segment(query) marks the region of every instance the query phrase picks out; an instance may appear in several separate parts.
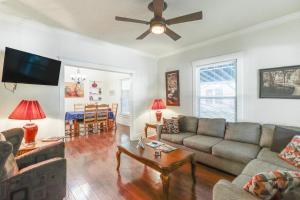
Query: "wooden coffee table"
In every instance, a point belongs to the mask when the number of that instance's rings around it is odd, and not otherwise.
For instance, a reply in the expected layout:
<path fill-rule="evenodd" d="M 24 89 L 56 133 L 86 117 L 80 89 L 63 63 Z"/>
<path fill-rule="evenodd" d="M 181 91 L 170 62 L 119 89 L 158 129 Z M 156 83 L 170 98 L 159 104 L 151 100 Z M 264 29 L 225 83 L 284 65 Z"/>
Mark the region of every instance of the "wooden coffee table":
<path fill-rule="evenodd" d="M 195 171 L 194 153 L 181 149 L 177 149 L 169 153 L 162 153 L 160 157 L 155 157 L 154 153 L 154 149 L 146 145 L 147 141 L 148 142 L 152 140 L 144 139 L 145 149 L 140 148 L 136 149 L 137 141 L 127 143 L 118 145 L 118 150 L 116 154 L 117 160 L 118 161 L 117 166 L 117 170 L 119 173 L 120 164 L 120 160 L 121 152 L 140 162 L 152 168 L 161 173 L 160 177 L 162 181 L 163 187 L 163 193 L 164 199 L 168 200 L 168 194 L 170 178 L 169 174 L 177 169 L 187 163 L 190 163 L 191 167 L 191 173 L 194 186 L 196 182 Z"/>

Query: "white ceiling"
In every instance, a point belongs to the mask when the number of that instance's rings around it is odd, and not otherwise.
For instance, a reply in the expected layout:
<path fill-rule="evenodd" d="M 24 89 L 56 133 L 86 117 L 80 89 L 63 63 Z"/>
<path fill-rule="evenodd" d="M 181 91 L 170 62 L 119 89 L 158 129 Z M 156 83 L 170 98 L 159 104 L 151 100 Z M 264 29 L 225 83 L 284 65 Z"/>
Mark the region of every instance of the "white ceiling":
<path fill-rule="evenodd" d="M 0 11 L 9 14 L 28 19 L 96 38 L 116 44 L 139 50 L 156 56 L 160 56 L 185 47 L 252 26 L 266 21 L 299 11 L 300 9 L 300 0 L 165 0 L 168 4 L 168 9 L 163 13 L 166 19 L 202 10 L 204 15 L 204 20 L 175 25 L 174 24 L 171 28 L 183 37 L 176 42 L 173 41 L 165 35 L 150 35 L 145 39 L 141 41 L 134 40 L 147 29 L 147 25 L 122 22 L 118 22 L 114 20 L 115 15 L 146 20 L 150 20 L 153 15 L 146 7 L 151 0 L 0 0 Z"/>

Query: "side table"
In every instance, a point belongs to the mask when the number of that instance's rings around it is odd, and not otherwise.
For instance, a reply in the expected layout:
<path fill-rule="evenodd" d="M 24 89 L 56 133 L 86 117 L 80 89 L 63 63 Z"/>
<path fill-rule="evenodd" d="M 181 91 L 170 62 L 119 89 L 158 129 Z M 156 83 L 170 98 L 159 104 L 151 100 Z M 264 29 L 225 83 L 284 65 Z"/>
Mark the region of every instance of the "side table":
<path fill-rule="evenodd" d="M 151 128 L 156 130 L 157 132 L 157 128 L 159 125 L 163 125 L 160 123 L 146 123 L 145 126 L 144 130 L 145 134 L 145 138 L 149 137 L 148 136 L 148 128 Z"/>
<path fill-rule="evenodd" d="M 61 140 L 55 141 L 48 141 L 46 142 L 39 140 L 37 141 L 33 144 L 29 144 L 29 145 L 22 143 L 17 153 L 17 156 L 19 156 L 26 153 L 42 147 L 57 143 L 58 142 L 62 141 Z"/>

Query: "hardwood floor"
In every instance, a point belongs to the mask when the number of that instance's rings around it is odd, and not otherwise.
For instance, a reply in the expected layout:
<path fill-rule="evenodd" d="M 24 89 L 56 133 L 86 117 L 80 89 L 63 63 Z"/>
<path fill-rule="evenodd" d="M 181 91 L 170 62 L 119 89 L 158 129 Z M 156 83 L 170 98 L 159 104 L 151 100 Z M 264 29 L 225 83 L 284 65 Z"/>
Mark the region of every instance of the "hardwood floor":
<path fill-rule="evenodd" d="M 117 132 L 112 131 L 91 135 L 78 137 L 67 140 L 66 145 L 67 169 L 67 195 L 66 200 L 157 200 L 162 199 L 162 186 L 159 173 L 124 155 L 122 157 L 122 164 L 120 168 L 120 174 L 117 173 L 116 168 L 117 164 L 116 157 L 117 143 L 129 141 L 129 128 L 120 125 Z M 169 192 L 170 196 L 169 200 L 208 200 L 212 199 L 212 189 L 214 184 L 221 178 L 231 180 L 235 177 L 219 171 L 199 164 L 197 164 L 196 171 L 197 183 L 195 187 L 192 187 L 192 180 L 190 174 L 190 168 L 188 164 L 171 174 L 170 188 Z"/>

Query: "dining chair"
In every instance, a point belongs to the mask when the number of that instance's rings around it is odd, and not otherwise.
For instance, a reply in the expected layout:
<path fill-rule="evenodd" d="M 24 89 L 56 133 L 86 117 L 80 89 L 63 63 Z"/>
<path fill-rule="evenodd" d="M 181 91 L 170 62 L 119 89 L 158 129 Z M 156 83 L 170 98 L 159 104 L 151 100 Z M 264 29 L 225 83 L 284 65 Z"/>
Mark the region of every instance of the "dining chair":
<path fill-rule="evenodd" d="M 108 131 L 109 123 L 108 118 L 109 106 L 108 104 L 99 104 L 101 105 L 97 105 L 97 129 L 101 131 L 101 129 L 106 129 L 106 131 Z"/>
<path fill-rule="evenodd" d="M 71 127 L 73 130 L 75 136 L 75 132 L 78 132 L 80 135 L 80 128 L 83 123 L 83 119 L 75 119 L 77 120 L 73 120 L 73 124 L 71 124 Z M 76 103 L 78 104 L 74 104 L 74 112 L 84 112 L 85 106 L 85 105 L 81 103 Z"/>
<path fill-rule="evenodd" d="M 66 120 L 65 121 L 65 136 L 70 136 L 71 138 L 73 134 L 72 134 L 74 129 L 73 126 L 73 125 L 70 121 Z"/>
<path fill-rule="evenodd" d="M 112 103 L 112 107 L 111 111 L 113 112 L 113 119 L 109 119 L 112 121 L 113 126 L 115 129 L 116 130 L 117 129 L 117 125 L 116 121 L 118 110 L 118 104 L 116 103 Z"/>
<path fill-rule="evenodd" d="M 83 119 L 84 127 L 84 128 L 85 135 L 88 128 L 88 131 L 91 126 L 94 133 L 94 129 L 97 128 L 97 106 L 95 105 L 86 105 L 84 108 L 84 121 Z"/>

